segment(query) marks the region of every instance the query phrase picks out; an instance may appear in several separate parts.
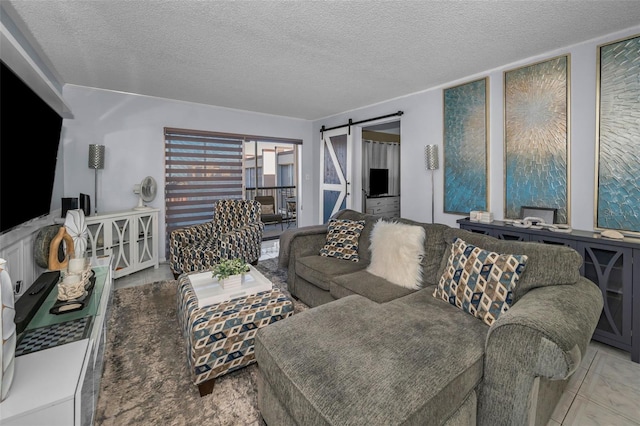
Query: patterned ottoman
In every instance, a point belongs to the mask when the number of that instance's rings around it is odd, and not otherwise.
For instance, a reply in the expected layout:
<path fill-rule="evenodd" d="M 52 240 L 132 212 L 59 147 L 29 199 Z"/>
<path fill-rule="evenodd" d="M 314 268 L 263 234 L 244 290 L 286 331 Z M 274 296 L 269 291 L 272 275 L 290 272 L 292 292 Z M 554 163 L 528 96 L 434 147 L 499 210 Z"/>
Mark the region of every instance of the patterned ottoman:
<path fill-rule="evenodd" d="M 198 385 L 201 397 L 210 393 L 213 389 L 215 378 L 255 362 L 254 347 L 254 340 L 258 329 L 277 321 L 293 315 L 293 305 L 290 299 L 277 288 L 252 295 L 238 298 L 198 309 L 198 301 L 187 274 L 182 274 L 178 279 L 177 301 L 178 305 L 178 318 L 183 335 L 187 343 L 187 356 L 189 369 L 192 374 L 194 383 Z"/>

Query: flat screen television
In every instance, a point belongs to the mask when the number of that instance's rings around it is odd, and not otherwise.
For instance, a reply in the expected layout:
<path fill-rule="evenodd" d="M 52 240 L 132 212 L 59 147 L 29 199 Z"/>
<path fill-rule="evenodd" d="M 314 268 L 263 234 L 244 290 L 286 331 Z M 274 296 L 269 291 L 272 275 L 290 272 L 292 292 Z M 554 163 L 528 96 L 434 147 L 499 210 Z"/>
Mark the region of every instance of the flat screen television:
<path fill-rule="evenodd" d="M 369 196 L 371 197 L 383 195 L 388 194 L 389 190 L 389 184 L 388 169 L 384 168 L 371 168 L 369 171 Z"/>
<path fill-rule="evenodd" d="M 50 213 L 58 149 L 63 118 L 56 112 L 13 72 L 4 62 L 0 61 L 1 68 L 0 73 L 1 88 L 0 95 L 0 234 L 21 224 Z"/>

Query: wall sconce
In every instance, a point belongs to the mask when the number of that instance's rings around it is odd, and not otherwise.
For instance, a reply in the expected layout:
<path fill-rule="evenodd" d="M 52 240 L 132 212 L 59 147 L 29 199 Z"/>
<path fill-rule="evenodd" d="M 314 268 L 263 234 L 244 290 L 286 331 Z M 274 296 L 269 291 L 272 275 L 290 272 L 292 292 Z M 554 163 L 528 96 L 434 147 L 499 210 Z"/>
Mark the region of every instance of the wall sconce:
<path fill-rule="evenodd" d="M 431 183 L 432 189 L 431 193 L 432 197 L 431 196 L 432 219 L 432 223 L 434 223 L 434 170 L 438 169 L 439 165 L 438 156 L 438 145 L 426 145 L 424 150 L 424 154 L 425 164 L 426 170 L 431 170 Z"/>
<path fill-rule="evenodd" d="M 105 145 L 90 144 L 89 146 L 88 167 L 95 170 L 95 182 L 94 195 L 95 199 L 94 204 L 95 209 L 94 211 L 97 216 L 98 211 L 97 190 L 98 190 L 97 177 L 97 173 L 98 169 L 104 169 L 105 153 Z"/>

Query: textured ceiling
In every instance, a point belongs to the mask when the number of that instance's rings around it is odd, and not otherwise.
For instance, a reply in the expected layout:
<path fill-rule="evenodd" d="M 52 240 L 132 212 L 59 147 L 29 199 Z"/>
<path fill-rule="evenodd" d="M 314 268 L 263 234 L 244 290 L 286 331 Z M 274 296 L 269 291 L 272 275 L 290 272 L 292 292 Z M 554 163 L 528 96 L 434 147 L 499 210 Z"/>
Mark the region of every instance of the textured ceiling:
<path fill-rule="evenodd" d="M 65 83 L 306 119 L 317 119 L 423 90 L 560 48 L 638 25 L 640 21 L 640 1 L 330 1 L 272 1 L 64 0 L 2 0 L 5 8 L 21 30 Z"/>

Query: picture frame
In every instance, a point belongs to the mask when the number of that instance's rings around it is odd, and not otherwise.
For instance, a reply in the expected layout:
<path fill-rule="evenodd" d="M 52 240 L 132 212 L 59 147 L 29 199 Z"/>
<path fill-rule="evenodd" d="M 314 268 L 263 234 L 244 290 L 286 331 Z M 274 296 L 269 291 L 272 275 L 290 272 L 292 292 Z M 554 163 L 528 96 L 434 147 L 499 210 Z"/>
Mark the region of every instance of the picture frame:
<path fill-rule="evenodd" d="M 489 177 L 488 168 L 489 146 L 489 78 L 485 77 L 449 88 L 443 89 L 443 120 L 444 198 L 443 209 L 445 213 L 469 215 L 474 210 L 489 211 Z"/>
<path fill-rule="evenodd" d="M 640 234 L 640 217 L 637 210 L 640 205 L 640 189 L 637 184 L 640 173 L 640 127 L 634 124 L 637 120 L 638 100 L 640 96 L 640 82 L 637 65 L 640 60 L 640 34 L 597 46 L 597 85 L 596 158 L 594 216 L 594 228 L 599 230 L 608 229 L 618 230 L 627 233 Z"/>
<path fill-rule="evenodd" d="M 520 218 L 521 206 L 542 205 L 557 209 L 557 224 L 569 224 L 570 214 L 570 122 L 570 56 L 566 54 L 504 72 L 504 217 L 510 219 Z"/>
<path fill-rule="evenodd" d="M 520 210 L 520 219 L 523 219 L 527 217 L 534 217 L 543 219 L 546 224 L 557 224 L 557 209 L 555 208 L 534 207 L 530 206 L 522 206 Z"/>

